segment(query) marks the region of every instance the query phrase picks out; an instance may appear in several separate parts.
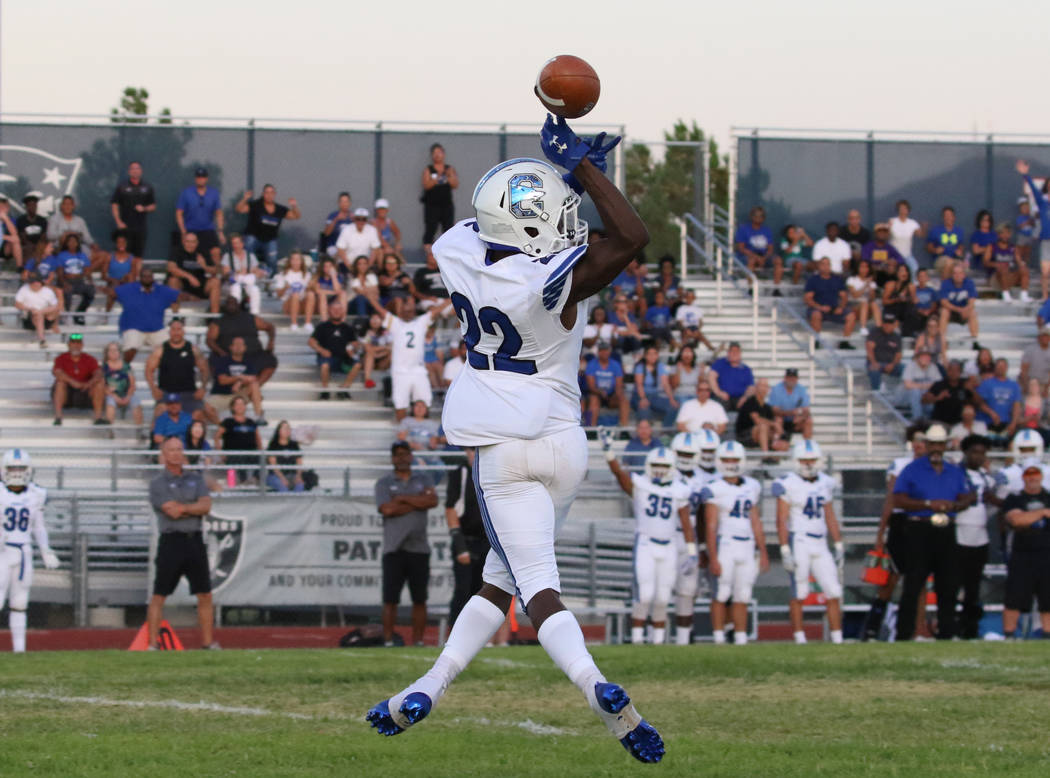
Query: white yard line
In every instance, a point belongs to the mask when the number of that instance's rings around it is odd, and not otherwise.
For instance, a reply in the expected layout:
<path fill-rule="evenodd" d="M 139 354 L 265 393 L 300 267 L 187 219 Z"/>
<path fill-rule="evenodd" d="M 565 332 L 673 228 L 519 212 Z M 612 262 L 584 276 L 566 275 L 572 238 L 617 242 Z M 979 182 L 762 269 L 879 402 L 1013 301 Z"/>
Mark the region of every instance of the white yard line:
<path fill-rule="evenodd" d="M 299 720 L 314 720 L 314 716 L 298 713 L 274 711 L 266 709 L 242 706 L 229 706 L 201 701 L 197 702 L 186 702 L 175 700 L 123 700 L 92 696 L 69 696 L 48 692 L 38 692 L 0 689 L 0 698 L 14 698 L 51 701 L 67 704 L 96 705 L 109 707 L 154 708 L 194 712 L 217 713 L 256 717 L 275 716 Z"/>

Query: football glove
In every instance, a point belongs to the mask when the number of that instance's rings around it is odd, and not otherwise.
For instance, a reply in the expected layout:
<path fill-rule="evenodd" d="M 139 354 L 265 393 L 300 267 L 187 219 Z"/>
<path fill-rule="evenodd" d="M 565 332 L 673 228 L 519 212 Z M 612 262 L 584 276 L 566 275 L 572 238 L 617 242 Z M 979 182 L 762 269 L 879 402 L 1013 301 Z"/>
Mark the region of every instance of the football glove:
<path fill-rule="evenodd" d="M 782 564 L 785 570 L 790 573 L 795 571 L 796 565 L 793 555 L 791 545 L 785 544 L 780 546 L 782 560 Z"/>
<path fill-rule="evenodd" d="M 57 569 L 60 565 L 58 557 L 49 549 L 40 550 L 45 569 L 52 570 Z"/>
<path fill-rule="evenodd" d="M 550 162 L 566 169 L 570 175 L 563 177 L 578 193 L 582 193 L 582 187 L 571 174 L 585 157 L 603 173 L 607 170 L 606 155 L 622 140 L 621 136 L 615 136 L 606 143 L 607 133 L 603 132 L 591 138 L 580 138 L 568 125 L 563 117 L 559 117 L 557 121 L 549 113 L 541 131 L 541 146 L 545 155 Z"/>
<path fill-rule="evenodd" d="M 606 427 L 599 427 L 597 431 L 597 435 L 603 452 L 607 461 L 611 461 L 616 457 L 612 451 L 613 435 L 612 430 Z"/>
<path fill-rule="evenodd" d="M 450 530 L 450 539 L 452 550 L 452 556 L 457 557 L 462 553 L 468 552 L 467 544 L 461 528 L 455 528 Z"/>
<path fill-rule="evenodd" d="M 834 542 L 834 557 L 840 581 L 844 580 L 844 573 L 845 551 L 844 544 L 842 541 Z"/>
<path fill-rule="evenodd" d="M 696 574 L 699 568 L 699 555 L 690 555 L 683 558 L 680 567 L 680 574 L 683 576 L 687 576 L 691 574 Z"/>

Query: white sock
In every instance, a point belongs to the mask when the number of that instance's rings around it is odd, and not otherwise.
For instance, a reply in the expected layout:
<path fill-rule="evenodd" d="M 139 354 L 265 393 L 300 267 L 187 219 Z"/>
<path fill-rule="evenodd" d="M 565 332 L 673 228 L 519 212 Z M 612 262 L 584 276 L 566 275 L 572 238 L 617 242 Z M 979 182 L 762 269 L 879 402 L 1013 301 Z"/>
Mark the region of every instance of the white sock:
<path fill-rule="evenodd" d="M 631 644 L 640 644 L 644 642 L 644 635 L 645 627 L 631 627 Z"/>
<path fill-rule="evenodd" d="M 656 645 L 663 645 L 666 641 L 666 628 L 655 628 L 654 626 L 652 633 L 652 643 Z"/>
<path fill-rule="evenodd" d="M 724 630 L 713 630 L 713 642 L 716 644 L 726 644 L 726 639 Z"/>
<path fill-rule="evenodd" d="M 398 710 L 405 696 L 414 692 L 422 692 L 428 695 L 435 706 L 448 686 L 490 640 L 504 622 L 505 614 L 495 605 L 485 598 L 475 595 L 465 605 L 456 620 L 442 652 L 428 672 L 396 695 L 390 698 L 389 707 L 392 712 Z"/>
<path fill-rule="evenodd" d="M 842 630 L 831 630 L 830 632 L 831 642 L 834 644 L 843 644 L 843 635 Z"/>
<path fill-rule="evenodd" d="M 745 645 L 748 641 L 748 637 L 746 631 L 738 630 L 734 630 L 734 645 Z"/>
<path fill-rule="evenodd" d="M 793 633 L 794 640 L 796 644 L 806 644 L 807 642 L 806 637 L 804 631 L 799 630 Z"/>
<path fill-rule="evenodd" d="M 546 619 L 537 632 L 539 642 L 554 662 L 585 695 L 590 702 L 594 696 L 593 688 L 595 684 L 605 681 L 586 647 L 583 634 L 577 621 L 570 611 L 564 610 L 556 613 Z"/>
<path fill-rule="evenodd" d="M 27 615 L 25 611 L 10 610 L 9 613 L 9 627 L 12 639 L 13 651 L 17 653 L 25 652 L 26 648 L 26 639 Z"/>
<path fill-rule="evenodd" d="M 691 626 L 677 626 L 675 633 L 675 645 L 689 645 L 690 643 L 692 628 Z"/>

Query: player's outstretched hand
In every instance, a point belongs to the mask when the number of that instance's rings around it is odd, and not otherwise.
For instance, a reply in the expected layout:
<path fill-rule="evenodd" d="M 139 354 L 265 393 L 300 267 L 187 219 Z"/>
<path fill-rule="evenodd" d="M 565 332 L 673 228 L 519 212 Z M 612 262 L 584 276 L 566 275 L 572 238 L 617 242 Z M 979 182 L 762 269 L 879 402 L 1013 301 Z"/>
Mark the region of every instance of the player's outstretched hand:
<path fill-rule="evenodd" d="M 603 452 L 607 452 L 611 450 L 613 441 L 613 434 L 612 430 L 606 427 L 599 427 L 597 430 L 597 435 Z"/>
<path fill-rule="evenodd" d="M 541 147 L 549 161 L 570 171 L 562 177 L 568 185 L 580 195 L 583 191 L 583 187 L 572 173 L 585 157 L 603 173 L 607 170 L 607 154 L 622 140 L 621 136 L 615 136 L 606 142 L 607 134 L 603 132 L 591 138 L 580 138 L 569 126 L 563 117 L 558 117 L 557 121 L 550 113 L 541 131 Z"/>
<path fill-rule="evenodd" d="M 49 570 L 53 570 L 58 568 L 60 564 L 58 557 L 51 550 L 43 550 L 41 553 L 42 558 L 45 568 Z"/>
<path fill-rule="evenodd" d="M 792 550 L 790 545 L 785 544 L 780 546 L 782 560 L 783 569 L 789 573 L 794 572 L 796 566 Z"/>

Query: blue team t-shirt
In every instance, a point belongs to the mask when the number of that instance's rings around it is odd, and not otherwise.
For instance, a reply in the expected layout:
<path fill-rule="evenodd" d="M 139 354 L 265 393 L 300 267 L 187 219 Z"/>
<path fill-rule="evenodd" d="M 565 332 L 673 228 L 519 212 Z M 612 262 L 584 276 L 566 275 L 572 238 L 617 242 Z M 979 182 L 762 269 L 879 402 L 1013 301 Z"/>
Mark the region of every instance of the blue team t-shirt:
<path fill-rule="evenodd" d="M 724 357 L 715 361 L 710 367 L 718 376 L 717 380 L 719 388 L 734 398 L 743 395 L 747 388 L 754 384 L 754 379 L 751 369 L 742 362 L 736 367 L 731 366 L 728 358 Z"/>
<path fill-rule="evenodd" d="M 645 319 L 652 328 L 664 328 L 668 327 L 671 319 L 670 309 L 666 306 L 653 306 L 648 308 L 645 315 Z"/>
<path fill-rule="evenodd" d="M 977 291 L 973 280 L 969 278 L 965 278 L 961 287 L 956 286 L 952 278 L 943 280 L 938 294 L 940 298 L 960 307 L 965 306 L 970 299 L 977 299 Z"/>
<path fill-rule="evenodd" d="M 837 308 L 840 304 L 840 293 L 845 290 L 845 285 L 841 277 L 834 275 L 824 278 L 818 274 L 814 274 L 807 279 L 804 291 L 808 293 L 812 291 L 815 304 Z"/>
<path fill-rule="evenodd" d="M 634 368 L 634 376 L 643 376 L 643 388 L 647 395 L 661 392 L 660 381 L 661 377 L 669 374 L 670 370 L 663 362 L 657 362 L 655 376 L 652 370 L 648 369 L 644 362 L 639 361 Z"/>
<path fill-rule="evenodd" d="M 774 239 L 771 229 L 764 224 L 756 228 L 748 221 L 737 228 L 734 240 L 735 244 L 743 243 L 753 252 L 760 255 L 764 255 L 769 247 L 773 245 Z M 743 259 L 743 255 L 738 252 L 737 256 Z"/>
<path fill-rule="evenodd" d="M 927 312 L 932 309 L 939 299 L 939 293 L 935 288 L 928 286 L 916 287 L 916 309 L 922 312 Z"/>
<path fill-rule="evenodd" d="M 185 440 L 185 435 L 193 420 L 192 416 L 186 411 L 180 411 L 179 417 L 174 421 L 168 413 L 164 413 L 155 420 L 153 431 L 155 435 L 160 435 L 165 438 L 175 436 L 181 440 Z"/>
<path fill-rule="evenodd" d="M 339 211 L 331 211 L 326 220 L 326 225 L 330 222 L 335 222 L 331 233 L 323 238 L 323 248 L 326 250 L 335 245 L 343 227 L 353 224 L 353 219 L 352 215 L 346 218 L 338 219 Z"/>
<path fill-rule="evenodd" d="M 625 269 L 612 281 L 611 286 L 616 292 L 630 298 L 636 296 L 637 290 L 637 283 L 636 276 L 628 274 Z"/>
<path fill-rule="evenodd" d="M 994 412 L 998 415 L 1001 422 L 1008 423 L 1012 417 L 1014 403 L 1022 401 L 1022 394 L 1019 384 L 1015 381 L 1008 379 L 999 379 L 993 376 L 982 381 L 977 388 L 977 393 Z M 987 414 L 980 412 L 977 418 L 989 424 L 993 421 Z"/>
<path fill-rule="evenodd" d="M 82 275 L 90 263 L 88 257 L 82 252 L 71 252 L 63 250 L 56 255 L 53 262 L 58 266 L 62 267 L 65 273 L 69 275 Z"/>
<path fill-rule="evenodd" d="M 114 293 L 122 306 L 118 327 L 120 331 L 133 330 L 144 332 L 154 332 L 164 329 L 164 310 L 178 299 L 179 292 L 171 287 L 154 283 L 151 292 L 145 292 L 140 282 L 132 282 L 115 287 Z"/>
<path fill-rule="evenodd" d="M 1038 311 L 1037 316 L 1042 319 L 1044 323 L 1050 322 L 1050 297 L 1042 305 Z"/>
<path fill-rule="evenodd" d="M 222 208 L 221 199 L 217 190 L 209 186 L 203 195 L 198 194 L 196 186 L 191 185 L 182 190 L 177 200 L 176 209 L 183 211 L 183 223 L 188 232 L 217 229 L 214 219 L 214 213 Z"/>
<path fill-rule="evenodd" d="M 1033 216 L 1030 212 L 1029 214 L 1018 214 L 1015 220 L 1015 231 L 1020 235 L 1026 237 L 1032 237 L 1034 233 L 1034 220 Z"/>
<path fill-rule="evenodd" d="M 888 242 L 880 246 L 876 241 L 872 240 L 865 244 L 861 249 L 861 259 L 869 262 L 875 270 L 884 267 L 890 259 L 894 259 L 898 264 L 904 264 L 904 259 L 896 248 Z"/>
<path fill-rule="evenodd" d="M 30 258 L 25 261 L 24 269 L 29 273 L 36 272 L 45 280 L 51 273 L 55 271 L 59 264 L 56 256 L 48 256 L 38 262 L 35 258 Z"/>
<path fill-rule="evenodd" d="M 970 237 L 969 244 L 976 245 L 982 249 L 988 246 L 996 243 L 998 239 L 996 233 L 989 231 L 975 230 Z"/>
<path fill-rule="evenodd" d="M 608 394 L 616 390 L 616 378 L 624 375 L 622 367 L 619 362 L 611 359 L 607 366 L 603 367 L 598 359 L 593 359 L 589 363 L 584 374 L 594 377 L 596 386 L 599 390 Z"/>
<path fill-rule="evenodd" d="M 950 257 L 957 257 L 956 252 L 959 246 L 964 246 L 964 232 L 957 226 L 949 230 L 941 224 L 931 229 L 927 241 L 937 246 L 941 246 L 944 250 L 944 254 Z"/>

